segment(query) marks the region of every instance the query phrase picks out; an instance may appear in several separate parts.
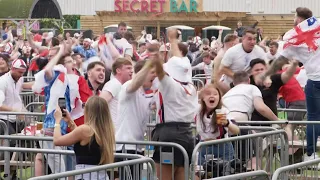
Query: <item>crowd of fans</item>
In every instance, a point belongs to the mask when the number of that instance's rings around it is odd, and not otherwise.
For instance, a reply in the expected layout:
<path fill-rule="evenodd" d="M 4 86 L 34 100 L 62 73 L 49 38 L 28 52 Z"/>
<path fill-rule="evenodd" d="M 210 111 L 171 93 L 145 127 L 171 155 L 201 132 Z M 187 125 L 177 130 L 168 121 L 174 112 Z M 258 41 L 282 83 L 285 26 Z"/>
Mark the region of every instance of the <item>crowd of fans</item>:
<path fill-rule="evenodd" d="M 52 32 L 40 34 L 28 33 L 27 40 L 12 36 L 11 28 L 6 28 L 0 47 L 0 111 L 17 112 L 27 112 L 19 95 L 22 90 L 28 89 L 45 96 L 45 117 L 42 135 L 53 137 L 54 142 L 46 142 L 41 145 L 43 149 L 61 149 L 61 146 L 66 146 L 76 154 L 76 163 L 75 167 L 69 160 L 62 162 L 52 155 L 45 156 L 51 170 L 55 173 L 76 169 L 81 169 L 114 162 L 113 151 L 144 154 L 143 150 L 133 145 L 115 145 L 115 141 L 143 141 L 148 122 L 152 111 L 156 111 L 156 126 L 152 134 L 152 141 L 174 142 L 184 147 L 190 158 L 194 148 L 191 124 L 196 122 L 196 129 L 202 141 L 210 141 L 229 137 L 241 133 L 236 121 L 278 121 L 277 107 L 297 109 L 306 109 L 306 97 L 308 104 L 308 120 L 316 120 L 319 113 L 318 105 L 314 105 L 317 94 L 313 92 L 318 89 L 318 73 L 303 56 L 307 54 L 289 54 L 283 47 L 284 42 L 281 38 L 274 40 L 262 36 L 262 29 L 255 29 L 257 23 L 251 27 L 243 27 L 240 21 L 234 34 L 228 34 L 222 39 L 222 30 L 219 31 L 219 36 L 201 40 L 201 37 L 189 37 L 187 42 L 181 42 L 181 32 L 175 29 L 169 29 L 166 36 L 158 40 L 143 31 L 141 36 L 136 38 L 128 31 L 125 23 L 121 22 L 118 26 L 118 32 L 112 35 L 108 34 L 97 36 L 92 40 L 88 38 L 83 39 L 81 33 L 54 36 Z M 174 169 L 169 165 L 162 164 L 160 169 L 160 149 L 156 148 L 153 157 L 157 165 L 157 175 L 162 174 L 162 179 L 170 179 L 173 172 L 176 179 L 184 179 L 184 161 L 182 153 L 174 152 Z M 234 146 L 230 143 L 223 146 L 213 146 L 208 152 L 229 161 L 234 158 Z M 25 125 L 20 116 L 0 116 L 9 126 L 9 134 L 20 133 Z M 202 70 L 206 74 L 205 85 L 199 93 L 191 81 L 195 70 Z M 316 139 L 311 134 L 315 129 L 307 131 L 308 148 L 303 160 L 308 160 L 318 157 L 313 146 Z M 295 20 L 296 25 L 313 16 L 312 12 L 305 8 L 298 8 Z M 36 176 L 42 175 L 43 157 L 39 154 L 36 158 Z M 300 112 L 290 112 L 287 120 L 302 120 L 305 114 Z M 296 139 L 290 125 L 285 127 L 289 140 Z M 34 76 L 35 80 L 27 83 L 23 76 Z M 64 108 L 58 106 L 60 98 L 65 100 Z M 199 161 L 200 165 L 206 160 L 201 155 Z M 171 148 L 162 148 L 162 152 L 171 151 Z M 222 117 L 218 116 L 222 112 L 226 115 Z M 298 151 L 294 149 L 290 153 L 294 154 Z M 303 89 L 306 84 L 306 96 Z M 98 178 L 105 178 L 102 174 Z M 241 132 L 242 135 L 249 132 Z"/>

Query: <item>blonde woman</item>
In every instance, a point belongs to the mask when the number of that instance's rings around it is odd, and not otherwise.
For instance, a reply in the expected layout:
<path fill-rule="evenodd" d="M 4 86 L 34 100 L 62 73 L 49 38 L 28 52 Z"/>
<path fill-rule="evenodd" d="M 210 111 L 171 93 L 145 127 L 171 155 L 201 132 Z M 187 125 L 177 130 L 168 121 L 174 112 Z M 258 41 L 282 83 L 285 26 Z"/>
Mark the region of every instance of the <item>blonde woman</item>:
<path fill-rule="evenodd" d="M 114 152 L 115 142 L 114 129 L 112 121 L 109 110 L 108 103 L 103 99 L 97 96 L 93 96 L 86 102 L 84 112 L 85 124 L 78 127 L 76 125 L 70 118 L 69 114 L 64 110 L 67 115 L 64 119 L 68 124 L 72 131 L 70 133 L 63 136 L 61 135 L 60 124 L 62 118 L 62 113 L 60 109 L 61 108 L 57 108 L 54 115 L 56 122 L 54 130 L 54 144 L 57 146 L 67 146 L 74 145 L 74 149 L 76 156 L 76 161 L 77 163 L 76 168 L 77 170 L 105 164 L 113 163 L 114 159 Z M 81 175 L 75 179 L 81 179 L 85 180 L 90 179 L 108 179 L 105 171 L 101 171 L 98 175 L 95 171 L 95 173 Z"/>

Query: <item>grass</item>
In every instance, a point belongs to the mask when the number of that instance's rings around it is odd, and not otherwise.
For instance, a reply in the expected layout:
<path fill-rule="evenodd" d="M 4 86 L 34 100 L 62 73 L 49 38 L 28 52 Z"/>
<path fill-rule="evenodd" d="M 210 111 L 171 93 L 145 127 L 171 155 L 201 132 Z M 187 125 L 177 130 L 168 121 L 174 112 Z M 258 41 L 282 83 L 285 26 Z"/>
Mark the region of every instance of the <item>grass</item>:
<path fill-rule="evenodd" d="M 29 168 L 23 169 L 22 170 L 18 169 L 17 172 L 17 177 L 21 180 L 27 180 L 32 177 L 34 177 L 31 175 L 35 173 L 32 173 L 32 169 L 30 166 Z M 0 175 L 2 176 L 0 177 L 3 177 L 4 173 L 3 171 Z"/>

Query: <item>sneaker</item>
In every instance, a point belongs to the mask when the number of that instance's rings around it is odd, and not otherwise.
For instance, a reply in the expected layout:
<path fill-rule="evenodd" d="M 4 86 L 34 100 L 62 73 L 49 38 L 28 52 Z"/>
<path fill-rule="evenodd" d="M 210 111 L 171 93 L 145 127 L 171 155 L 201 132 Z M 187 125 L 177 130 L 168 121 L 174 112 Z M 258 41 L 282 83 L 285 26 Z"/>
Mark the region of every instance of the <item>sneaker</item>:
<path fill-rule="evenodd" d="M 310 156 L 309 157 L 306 153 L 304 156 L 304 162 L 306 162 L 312 160 L 318 159 L 320 157 L 315 153 L 314 153 Z M 318 164 L 317 170 L 320 170 L 320 164 Z"/>

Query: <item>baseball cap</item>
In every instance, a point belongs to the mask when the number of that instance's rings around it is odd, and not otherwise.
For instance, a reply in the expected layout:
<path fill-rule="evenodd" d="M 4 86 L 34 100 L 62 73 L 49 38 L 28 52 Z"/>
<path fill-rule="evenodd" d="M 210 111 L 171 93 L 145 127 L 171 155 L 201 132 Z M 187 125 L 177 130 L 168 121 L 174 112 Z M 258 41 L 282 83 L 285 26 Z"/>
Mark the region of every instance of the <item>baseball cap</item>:
<path fill-rule="evenodd" d="M 84 41 L 92 42 L 91 41 L 91 39 L 89 38 L 85 38 Z"/>
<path fill-rule="evenodd" d="M 17 69 L 27 69 L 27 66 L 25 62 L 21 59 L 17 59 L 12 62 L 12 66 L 10 67 Z"/>
<path fill-rule="evenodd" d="M 164 69 L 169 75 L 169 76 L 178 81 L 183 82 L 191 82 L 189 81 L 193 78 L 191 77 L 189 77 L 191 73 L 190 73 L 192 70 L 190 62 L 188 58 L 178 57 L 174 56 L 168 60 L 168 62 L 163 65 Z"/>

